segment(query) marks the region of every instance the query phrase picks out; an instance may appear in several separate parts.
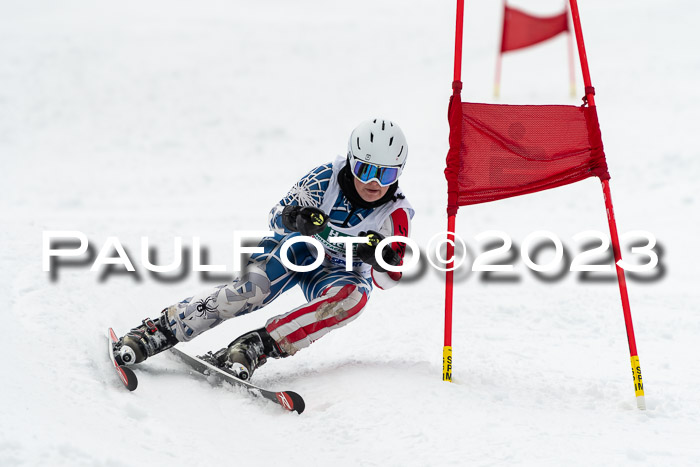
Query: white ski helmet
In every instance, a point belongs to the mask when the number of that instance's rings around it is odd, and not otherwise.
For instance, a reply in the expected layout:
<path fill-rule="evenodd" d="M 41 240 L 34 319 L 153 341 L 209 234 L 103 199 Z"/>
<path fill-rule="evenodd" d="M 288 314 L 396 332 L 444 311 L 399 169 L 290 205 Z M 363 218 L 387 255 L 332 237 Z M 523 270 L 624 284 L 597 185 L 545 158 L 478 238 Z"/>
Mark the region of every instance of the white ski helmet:
<path fill-rule="evenodd" d="M 351 171 L 356 178 L 365 184 L 375 179 L 381 186 L 387 186 L 393 184 L 401 174 L 407 158 L 408 149 L 406 139 L 398 125 L 387 119 L 376 118 L 362 123 L 352 131 L 348 144 L 348 161 Z"/>

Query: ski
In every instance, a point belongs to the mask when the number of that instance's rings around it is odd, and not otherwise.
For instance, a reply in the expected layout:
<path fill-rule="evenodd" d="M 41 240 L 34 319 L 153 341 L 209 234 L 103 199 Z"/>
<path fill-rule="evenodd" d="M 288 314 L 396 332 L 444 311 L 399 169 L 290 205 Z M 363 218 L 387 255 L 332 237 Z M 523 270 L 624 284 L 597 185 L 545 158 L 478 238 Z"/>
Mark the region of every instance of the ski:
<path fill-rule="evenodd" d="M 133 371 L 129 368 L 119 363 L 114 354 L 114 344 L 118 343 L 118 338 L 112 328 L 108 328 L 109 337 L 108 341 L 109 345 L 109 355 L 116 371 L 121 381 L 128 390 L 131 391 L 137 389 L 138 381 Z"/>
<path fill-rule="evenodd" d="M 290 391 L 285 391 L 275 392 L 261 388 L 239 378 L 223 369 L 212 365 L 197 357 L 191 356 L 173 347 L 168 350 L 187 364 L 194 370 L 204 375 L 216 375 L 221 377 L 229 383 L 246 389 L 254 395 L 263 397 L 278 404 L 283 408 L 289 411 L 295 411 L 300 414 L 305 410 L 305 403 L 302 397 L 297 393 Z"/>

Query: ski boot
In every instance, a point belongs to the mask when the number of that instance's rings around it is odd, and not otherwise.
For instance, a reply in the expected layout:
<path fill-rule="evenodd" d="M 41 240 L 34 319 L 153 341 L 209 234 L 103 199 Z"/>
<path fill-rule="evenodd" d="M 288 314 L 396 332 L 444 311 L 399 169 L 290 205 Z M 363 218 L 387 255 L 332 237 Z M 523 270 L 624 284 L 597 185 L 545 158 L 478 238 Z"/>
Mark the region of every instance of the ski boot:
<path fill-rule="evenodd" d="M 146 359 L 154 355 L 172 347 L 179 342 L 174 336 L 167 323 L 167 317 L 165 309 L 157 320 L 151 320 L 150 318 L 144 319 L 141 325 L 131 330 L 114 345 L 114 352 L 117 359 L 122 364 L 130 365 L 143 362 Z"/>
<path fill-rule="evenodd" d="M 279 348 L 274 340 L 268 333 L 264 327 L 245 334 L 237 338 L 226 347 L 216 352 L 209 352 L 200 358 L 218 367 L 226 370 L 233 374 L 241 380 L 249 380 L 256 369 L 266 363 L 268 357 L 279 358 L 289 356 Z"/>

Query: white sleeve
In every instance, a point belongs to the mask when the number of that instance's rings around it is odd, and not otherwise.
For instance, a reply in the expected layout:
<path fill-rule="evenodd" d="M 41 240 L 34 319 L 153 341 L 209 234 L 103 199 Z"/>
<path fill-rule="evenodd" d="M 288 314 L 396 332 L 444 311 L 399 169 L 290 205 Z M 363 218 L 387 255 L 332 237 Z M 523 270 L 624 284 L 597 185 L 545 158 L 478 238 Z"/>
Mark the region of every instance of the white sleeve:
<path fill-rule="evenodd" d="M 379 233 L 385 237 L 394 236 L 403 236 L 408 237 L 410 233 L 410 217 L 409 212 L 405 209 L 401 208 L 396 210 L 388 217 L 380 228 Z M 381 289 L 386 290 L 397 285 L 402 275 L 400 272 L 381 272 L 377 271 L 373 268 L 371 272 L 374 284 Z M 403 264 L 403 258 L 405 251 L 405 244 L 397 243 L 393 243 L 392 246 L 399 255 Z"/>

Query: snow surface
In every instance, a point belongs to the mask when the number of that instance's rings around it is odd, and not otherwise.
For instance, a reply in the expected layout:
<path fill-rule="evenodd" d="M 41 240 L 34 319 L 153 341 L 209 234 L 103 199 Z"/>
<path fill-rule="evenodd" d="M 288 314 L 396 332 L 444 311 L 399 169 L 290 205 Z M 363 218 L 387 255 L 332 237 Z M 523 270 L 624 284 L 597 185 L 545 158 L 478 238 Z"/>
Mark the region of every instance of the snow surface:
<path fill-rule="evenodd" d="M 5 300 L 0 345 L 0 465 L 284 465 L 317 466 L 532 465 L 700 465 L 700 392 L 697 250 L 700 164 L 697 140 L 700 62 L 697 50 L 700 6 L 694 1 L 582 1 L 580 7 L 620 231 L 652 231 L 662 248 L 660 278 L 628 284 L 649 410 L 636 410 L 626 337 L 616 281 L 581 282 L 573 272 L 552 283 L 537 279 L 516 257 L 517 282 L 484 282 L 477 273 L 460 272 L 455 295 L 453 384 L 441 382 L 444 280 L 432 268 L 391 292 L 376 291 L 361 318 L 292 358 L 268 363 L 255 376 L 260 385 L 302 393 L 308 409 L 300 416 L 194 376 L 169 356 L 157 356 L 137 369 L 141 387 L 131 394 L 121 387 L 106 357 L 105 332 L 109 325 L 121 332 L 176 301 L 229 279 L 232 273 L 190 274 L 168 281 L 149 275 L 140 262 L 140 236 L 149 236 L 161 264 L 173 258 L 173 238 L 180 235 L 188 248 L 198 235 L 212 265 L 232 263 L 232 231 L 264 229 L 268 210 L 306 170 L 344 152 L 349 131 L 367 117 L 381 114 L 400 122 L 410 142 L 410 158 L 401 184 L 416 209 L 412 235 L 422 246 L 445 225 L 446 185 L 442 173 L 448 134 L 446 112 L 453 67 L 454 2 L 360 0 L 352 2 L 207 0 L 93 1 L 0 1 L 0 291 Z M 502 229 L 519 245 L 528 233 L 545 229 L 556 233 L 571 252 L 578 251 L 572 236 L 586 230 L 608 231 L 598 181 L 591 179 L 556 190 L 460 209 L 456 231 L 477 250 L 476 233 Z M 500 103 L 580 103 L 569 95 L 565 36 L 532 49 L 505 56 Z M 467 1 L 464 44 L 464 99 L 492 103 L 492 84 L 501 12 L 500 1 Z M 90 261 L 59 269 L 55 279 L 41 270 L 42 231 L 77 230 L 87 234 L 94 255 L 111 235 L 124 244 L 139 274 L 90 272 Z M 240 334 L 303 302 L 296 289 L 265 309 L 224 324 L 181 348 L 194 353 L 221 347 Z M 540 15 L 558 11 L 562 0 L 519 2 Z"/>

